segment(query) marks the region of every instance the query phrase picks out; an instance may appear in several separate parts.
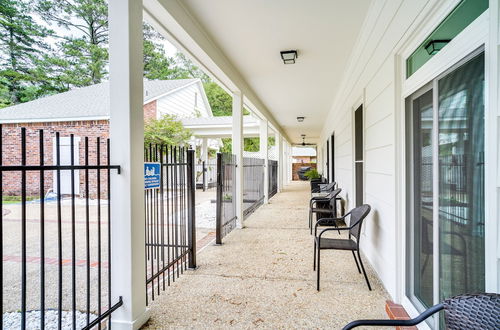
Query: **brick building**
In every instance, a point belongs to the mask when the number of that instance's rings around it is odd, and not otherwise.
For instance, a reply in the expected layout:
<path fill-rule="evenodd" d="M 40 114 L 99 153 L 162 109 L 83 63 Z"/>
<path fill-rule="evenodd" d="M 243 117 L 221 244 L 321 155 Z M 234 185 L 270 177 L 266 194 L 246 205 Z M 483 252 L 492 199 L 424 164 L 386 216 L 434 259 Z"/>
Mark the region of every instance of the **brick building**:
<path fill-rule="evenodd" d="M 56 132 L 60 133 L 60 156 L 62 165 L 69 165 L 71 157 L 70 134 L 74 134 L 74 160 L 76 165 L 84 165 L 86 160 L 85 153 L 85 145 L 87 140 L 89 150 L 88 159 L 89 164 L 93 165 L 97 163 L 97 142 L 99 138 L 100 164 L 107 164 L 107 140 L 109 136 L 109 82 L 99 84 L 54 95 L 6 108 L 0 109 L 0 123 L 2 127 L 2 165 L 21 165 L 21 127 L 26 128 L 26 165 L 40 165 L 39 138 L 40 130 L 43 130 L 44 158 L 44 165 L 56 164 L 55 141 Z M 211 117 L 212 113 L 200 79 L 183 79 L 179 80 L 144 80 L 144 104 L 143 108 L 145 121 L 152 118 L 159 118 L 166 114 L 173 114 L 180 118 L 201 117 Z M 20 172 L 15 172 L 3 173 L 3 195 L 21 195 Z M 40 173 L 27 172 L 27 195 L 40 196 Z M 57 186 L 54 178 L 56 174 L 51 171 L 45 171 L 43 196 L 52 190 L 57 193 Z M 75 195 L 85 196 L 85 174 L 82 170 L 75 173 Z M 61 195 L 67 195 L 71 193 L 70 171 L 61 171 Z M 89 170 L 89 196 L 93 198 L 97 197 L 96 185 L 97 179 L 96 171 Z M 106 174 L 101 171 L 101 198 L 107 198 L 106 183 Z"/>

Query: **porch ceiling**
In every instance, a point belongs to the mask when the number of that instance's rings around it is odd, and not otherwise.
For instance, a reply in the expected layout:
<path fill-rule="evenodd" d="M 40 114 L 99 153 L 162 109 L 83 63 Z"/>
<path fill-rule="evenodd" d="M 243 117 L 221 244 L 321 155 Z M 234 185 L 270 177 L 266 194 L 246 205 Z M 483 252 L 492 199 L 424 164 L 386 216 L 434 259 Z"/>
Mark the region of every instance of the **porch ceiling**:
<path fill-rule="evenodd" d="M 315 142 L 323 125 L 323 120 L 331 106 L 353 47 L 370 4 L 370 0 L 347 1 L 343 0 L 317 0 L 313 1 L 293 0 L 221 0 L 217 1 L 195 0 L 187 0 L 183 2 L 186 10 L 198 21 L 201 27 L 216 44 L 266 106 L 293 142 L 301 142 L 300 134 L 306 134 L 309 142 Z M 278 52 L 289 49 L 298 49 L 298 59 L 295 65 L 284 65 Z M 305 120 L 302 124 L 296 121 L 296 116 L 306 116 Z"/>

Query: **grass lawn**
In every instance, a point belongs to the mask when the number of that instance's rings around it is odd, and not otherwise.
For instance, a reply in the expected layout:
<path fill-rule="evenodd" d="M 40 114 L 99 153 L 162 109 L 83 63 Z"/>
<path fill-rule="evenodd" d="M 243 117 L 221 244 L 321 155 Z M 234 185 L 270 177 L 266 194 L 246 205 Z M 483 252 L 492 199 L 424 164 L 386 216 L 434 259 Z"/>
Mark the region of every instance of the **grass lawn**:
<path fill-rule="evenodd" d="M 5 206 L 5 204 L 9 204 L 20 203 L 21 201 L 21 196 L 3 196 L 2 198 L 2 202 Z M 34 200 L 40 198 L 37 196 L 27 196 L 26 199 L 28 201 Z"/>

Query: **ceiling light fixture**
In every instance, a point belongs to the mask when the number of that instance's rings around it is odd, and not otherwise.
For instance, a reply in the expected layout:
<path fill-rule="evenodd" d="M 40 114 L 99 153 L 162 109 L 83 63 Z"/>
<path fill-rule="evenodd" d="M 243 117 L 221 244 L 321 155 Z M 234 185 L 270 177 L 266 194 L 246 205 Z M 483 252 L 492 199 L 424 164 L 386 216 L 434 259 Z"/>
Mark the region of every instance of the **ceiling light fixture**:
<path fill-rule="evenodd" d="M 305 118 L 306 117 L 300 116 L 298 117 L 297 118 L 298 123 L 299 122 L 303 122 Z"/>
<path fill-rule="evenodd" d="M 298 57 L 297 50 L 290 50 L 286 51 L 281 51 L 280 54 L 284 64 L 295 64 L 295 62 Z"/>
<path fill-rule="evenodd" d="M 425 48 L 428 54 L 430 55 L 434 55 L 438 53 L 442 48 L 448 44 L 451 40 L 447 39 L 442 39 L 444 40 L 430 40 L 425 46 Z"/>

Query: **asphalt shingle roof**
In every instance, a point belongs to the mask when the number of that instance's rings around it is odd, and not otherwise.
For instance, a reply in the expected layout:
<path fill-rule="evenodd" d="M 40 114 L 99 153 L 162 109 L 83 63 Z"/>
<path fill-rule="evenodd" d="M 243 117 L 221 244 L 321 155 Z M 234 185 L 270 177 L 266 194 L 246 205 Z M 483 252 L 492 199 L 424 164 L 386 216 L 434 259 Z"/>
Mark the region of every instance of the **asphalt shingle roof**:
<path fill-rule="evenodd" d="M 94 85 L 75 89 L 62 93 L 45 97 L 32 101 L 0 109 L 0 122 L 6 123 L 8 122 L 19 123 L 28 121 L 33 122 L 39 121 L 62 120 L 83 120 L 97 118 L 109 118 L 110 112 L 109 81 Z M 166 93 L 198 81 L 198 79 L 182 79 L 178 80 L 144 80 L 144 103 Z"/>

